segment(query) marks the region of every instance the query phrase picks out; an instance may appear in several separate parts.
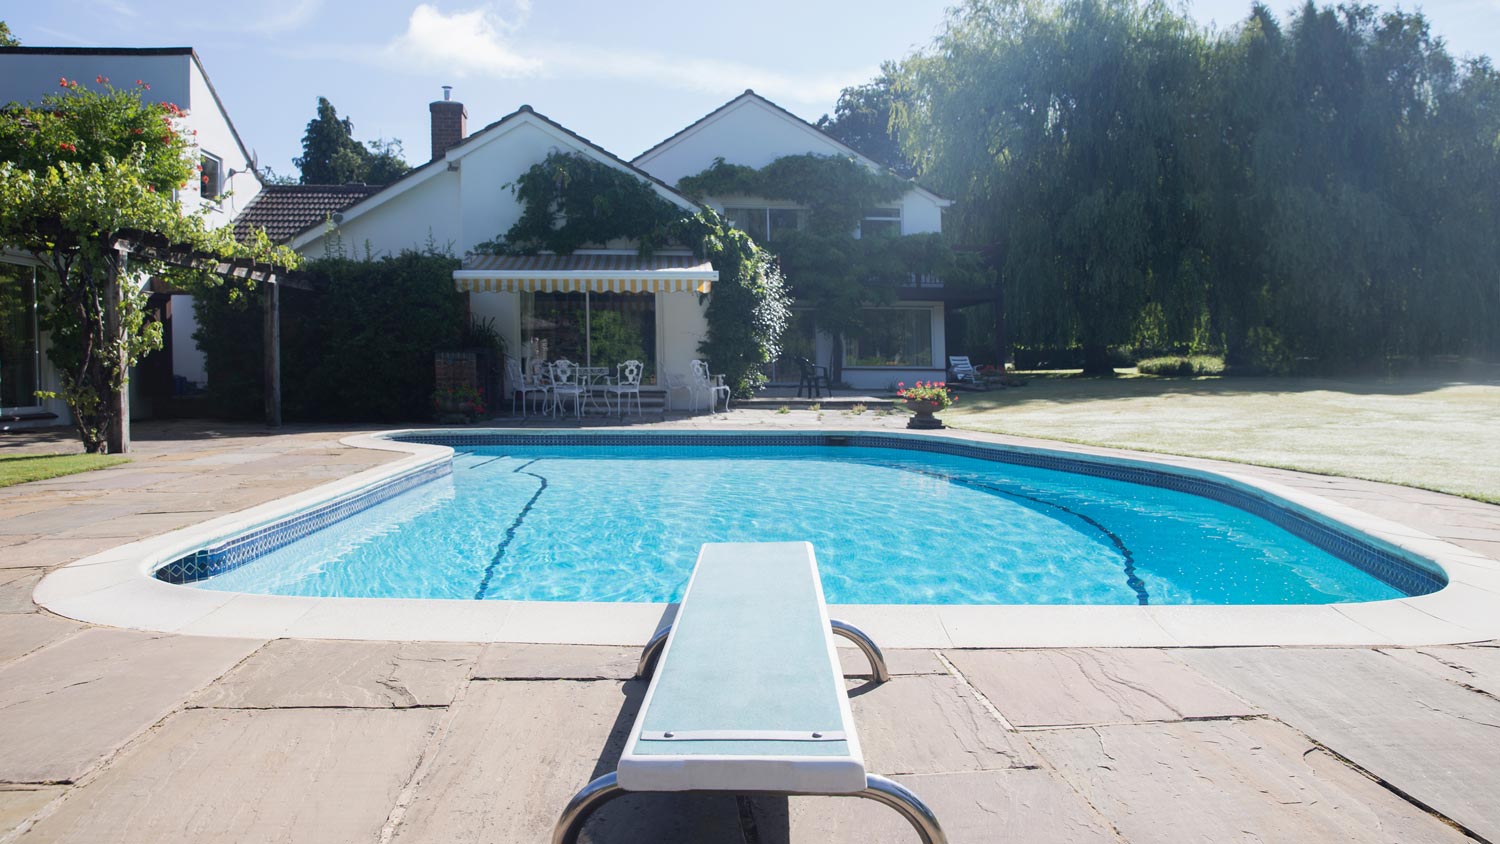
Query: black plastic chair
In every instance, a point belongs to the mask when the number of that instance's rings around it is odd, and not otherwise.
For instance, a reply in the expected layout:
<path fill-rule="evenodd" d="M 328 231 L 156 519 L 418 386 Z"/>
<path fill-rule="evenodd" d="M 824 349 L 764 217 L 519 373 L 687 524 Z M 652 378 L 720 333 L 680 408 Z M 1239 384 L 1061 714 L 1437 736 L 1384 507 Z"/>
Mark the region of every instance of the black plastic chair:
<path fill-rule="evenodd" d="M 793 357 L 799 369 L 800 375 L 797 397 L 803 397 L 803 391 L 806 390 L 810 399 L 823 396 L 822 390 L 827 389 L 827 395 L 831 397 L 833 393 L 828 367 L 815 364 L 803 357 Z"/>

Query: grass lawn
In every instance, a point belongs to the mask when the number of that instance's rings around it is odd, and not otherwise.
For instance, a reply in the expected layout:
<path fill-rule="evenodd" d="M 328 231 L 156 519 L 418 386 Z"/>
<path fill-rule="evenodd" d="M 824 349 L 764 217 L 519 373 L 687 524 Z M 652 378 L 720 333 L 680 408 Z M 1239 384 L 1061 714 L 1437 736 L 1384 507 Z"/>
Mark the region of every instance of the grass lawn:
<path fill-rule="evenodd" d="M 130 458 L 118 455 L 66 454 L 62 455 L 28 455 L 0 456 L 0 487 L 95 470 L 128 462 Z"/>
<path fill-rule="evenodd" d="M 1500 379 L 1487 376 L 1460 381 L 1434 378 L 1354 379 L 1292 378 L 1161 378 L 1146 376 L 1094 379 L 1026 374 L 1027 386 L 983 393 L 958 393 L 958 403 L 941 416 L 949 426 L 1000 433 L 1209 458 L 1390 482 L 1500 503 Z"/>

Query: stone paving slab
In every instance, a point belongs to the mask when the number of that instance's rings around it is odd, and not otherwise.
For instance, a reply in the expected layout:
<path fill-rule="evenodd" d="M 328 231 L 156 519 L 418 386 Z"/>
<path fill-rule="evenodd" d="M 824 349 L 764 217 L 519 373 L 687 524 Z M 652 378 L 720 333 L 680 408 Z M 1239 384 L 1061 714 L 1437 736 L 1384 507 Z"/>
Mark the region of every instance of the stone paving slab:
<path fill-rule="evenodd" d="M 1039 844 L 1120 844 L 1121 840 L 1073 788 L 1052 772 L 1037 769 L 893 777 L 896 781 L 910 789 L 934 811 L 951 844 L 995 844 L 999 842 Z M 762 844 L 789 844 L 793 842 L 822 842 L 846 844 L 910 844 L 918 839 L 910 824 L 895 811 L 870 800 L 851 797 L 795 797 L 784 801 L 789 811 L 789 824 L 774 817 L 758 820 Z M 757 797 L 757 810 L 765 802 Z"/>
<path fill-rule="evenodd" d="M 868 772 L 889 776 L 900 774 L 927 774 L 994 770 L 1036 765 L 1037 759 L 1020 735 L 1006 730 L 957 679 L 947 675 L 911 675 L 896 677 L 889 682 L 866 688 L 852 698 L 851 705 Z"/>
<path fill-rule="evenodd" d="M 150 513 L 143 512 L 112 519 L 92 522 L 55 533 L 58 538 L 79 538 L 106 537 L 120 540 L 141 538 L 159 535 L 207 520 L 212 517 L 212 512 L 199 511 Z"/>
<path fill-rule="evenodd" d="M 283 639 L 268 644 L 192 700 L 190 706 L 217 708 L 333 707 L 366 708 L 400 708 L 448 705 L 453 701 L 479 653 L 481 645 L 437 643 L 398 643 Z"/>
<path fill-rule="evenodd" d="M 892 676 L 926 674 L 947 674 L 948 670 L 939 659 L 937 651 L 922 649 L 884 649 L 883 654 L 886 660 L 888 670 Z M 841 666 L 845 676 L 869 676 L 871 670 L 869 662 L 860 650 L 853 646 L 846 647 L 841 644 L 838 649 Z"/>
<path fill-rule="evenodd" d="M 0 552 L 0 569 L 28 567 L 50 567 L 82 558 L 120 545 L 119 539 L 98 537 L 84 538 L 55 538 L 47 537 L 8 547 Z"/>
<path fill-rule="evenodd" d="M 36 787 L 0 787 L 0 839 L 17 829 L 36 813 L 67 790 L 64 786 L 38 786 Z"/>
<path fill-rule="evenodd" d="M 1459 685 L 1480 691 L 1493 697 L 1500 698 L 1500 651 L 1492 647 L 1432 647 L 1416 649 L 1383 649 L 1381 652 L 1426 673 L 1441 677 Z"/>
<path fill-rule="evenodd" d="M 1323 751 L 1287 725 L 1264 719 L 1140 724 L 1040 731 L 1029 735 L 1038 750 L 1131 844 L 1162 842 L 1381 842 L 1385 844 L 1459 844 L 1471 839 Z"/>
<path fill-rule="evenodd" d="M 32 599 L 32 593 L 45 572 L 41 569 L 0 569 L 0 614 L 34 613 L 39 609 Z"/>
<path fill-rule="evenodd" d="M 55 811 L 19 838 L 20 843 L 73 842 L 92 844 L 262 844 L 337 844 L 375 841 L 417 764 L 438 714 L 434 711 L 314 710 L 247 711 L 193 710 L 174 715 L 152 739 L 133 749 L 94 780 L 70 793 Z"/>
<path fill-rule="evenodd" d="M 641 653 L 640 648 L 546 644 L 491 643 L 485 646 L 474 668 L 474 679 L 501 679 L 524 680 L 549 679 L 585 680 L 627 680 L 633 676 Z"/>
<path fill-rule="evenodd" d="M 985 697 L 1016 727 L 1027 727 L 1177 720 L 1255 714 L 1259 711 L 1161 650 L 1121 649 L 1073 649 L 1061 650 L 948 651 L 944 654 Z"/>
<path fill-rule="evenodd" d="M 1236 649 L 1186 652 L 1180 657 L 1233 691 L 1415 799 L 1468 828 L 1485 840 L 1500 841 L 1500 812 L 1496 808 L 1496 794 L 1500 792 L 1500 700 L 1463 688 L 1378 651 L 1335 649 Z"/>
<path fill-rule="evenodd" d="M 47 614 L 35 613 L 19 614 L 0 614 L 0 666 L 24 655 L 84 629 L 83 625 Z"/>
<path fill-rule="evenodd" d="M 393 837 L 398 844 L 465 842 L 538 842 L 546 840 L 565 802 L 594 777 L 612 771 L 646 688 L 644 682 L 578 682 L 474 681 L 451 710 L 451 723 L 412 793 L 412 799 Z"/>
<path fill-rule="evenodd" d="M 190 694 L 220 676 L 262 644 L 256 641 L 159 635 L 120 630 L 90 629 L 0 668 L 0 782 L 62 782 L 75 780 L 180 705 Z"/>

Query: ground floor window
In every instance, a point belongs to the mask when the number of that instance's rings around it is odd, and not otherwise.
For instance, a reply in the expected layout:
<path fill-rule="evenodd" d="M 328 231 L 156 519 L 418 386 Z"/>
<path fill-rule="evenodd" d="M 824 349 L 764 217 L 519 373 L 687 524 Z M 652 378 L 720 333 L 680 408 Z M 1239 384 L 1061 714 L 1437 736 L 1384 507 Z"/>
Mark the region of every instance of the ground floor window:
<path fill-rule="evenodd" d="M 800 377 L 800 370 L 795 359 L 800 358 L 817 362 L 817 333 L 813 310 L 793 309 L 791 318 L 780 339 L 781 352 L 778 358 L 765 366 L 763 370 L 770 384 L 797 384 Z"/>
<path fill-rule="evenodd" d="M 20 265 L 0 263 L 0 407 L 9 408 L 35 407 L 41 403 L 34 395 L 39 388 L 39 351 L 36 303 L 36 281 L 34 268 Z"/>
<path fill-rule="evenodd" d="M 645 381 L 653 383 L 656 370 L 656 319 L 654 294 L 590 293 L 521 293 L 521 357 L 529 361 L 554 361 L 562 358 L 596 367 L 606 367 L 612 374 L 618 365 L 627 360 L 640 360 L 645 366 Z"/>
<path fill-rule="evenodd" d="M 932 367 L 932 310 L 925 308 L 865 308 L 860 315 L 864 327 L 858 334 L 846 337 L 844 367 Z"/>

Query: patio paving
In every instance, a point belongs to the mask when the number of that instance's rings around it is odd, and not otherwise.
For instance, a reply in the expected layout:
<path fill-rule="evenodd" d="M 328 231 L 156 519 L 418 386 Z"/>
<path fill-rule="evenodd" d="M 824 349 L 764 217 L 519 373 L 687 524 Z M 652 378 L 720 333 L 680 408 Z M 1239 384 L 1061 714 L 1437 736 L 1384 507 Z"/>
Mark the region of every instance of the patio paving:
<path fill-rule="evenodd" d="M 0 515 L 0 844 L 213 842 L 544 842 L 563 802 L 592 777 L 612 769 L 646 686 L 632 679 L 636 651 L 619 647 L 236 639 L 143 633 L 82 625 L 38 610 L 28 596 L 42 572 L 122 542 L 262 502 L 391 459 L 337 445 L 349 431 L 293 430 L 273 437 L 249 426 L 174 423 L 140 426 L 132 464 L 8 489 Z M 937 810 L 953 842 L 1162 842 L 1251 841 L 1500 842 L 1500 649 L 1477 644 L 1430 648 L 963 649 L 890 651 L 893 681 L 877 685 L 851 678 L 852 703 L 870 767 L 912 787 Z M 587 841 L 911 842 L 915 835 L 890 809 L 855 799 L 632 795 L 611 803 L 588 827 Z M 1500 507 L 1381 484 L 1237 467 L 1413 526 L 1482 553 L 1494 553 Z M 738 411 L 725 417 L 661 422 L 670 427 L 872 427 L 902 420 L 837 413 Z M 868 671 L 858 651 L 840 649 L 848 674 Z M 62 448 L 38 437 L 29 447 Z"/>

